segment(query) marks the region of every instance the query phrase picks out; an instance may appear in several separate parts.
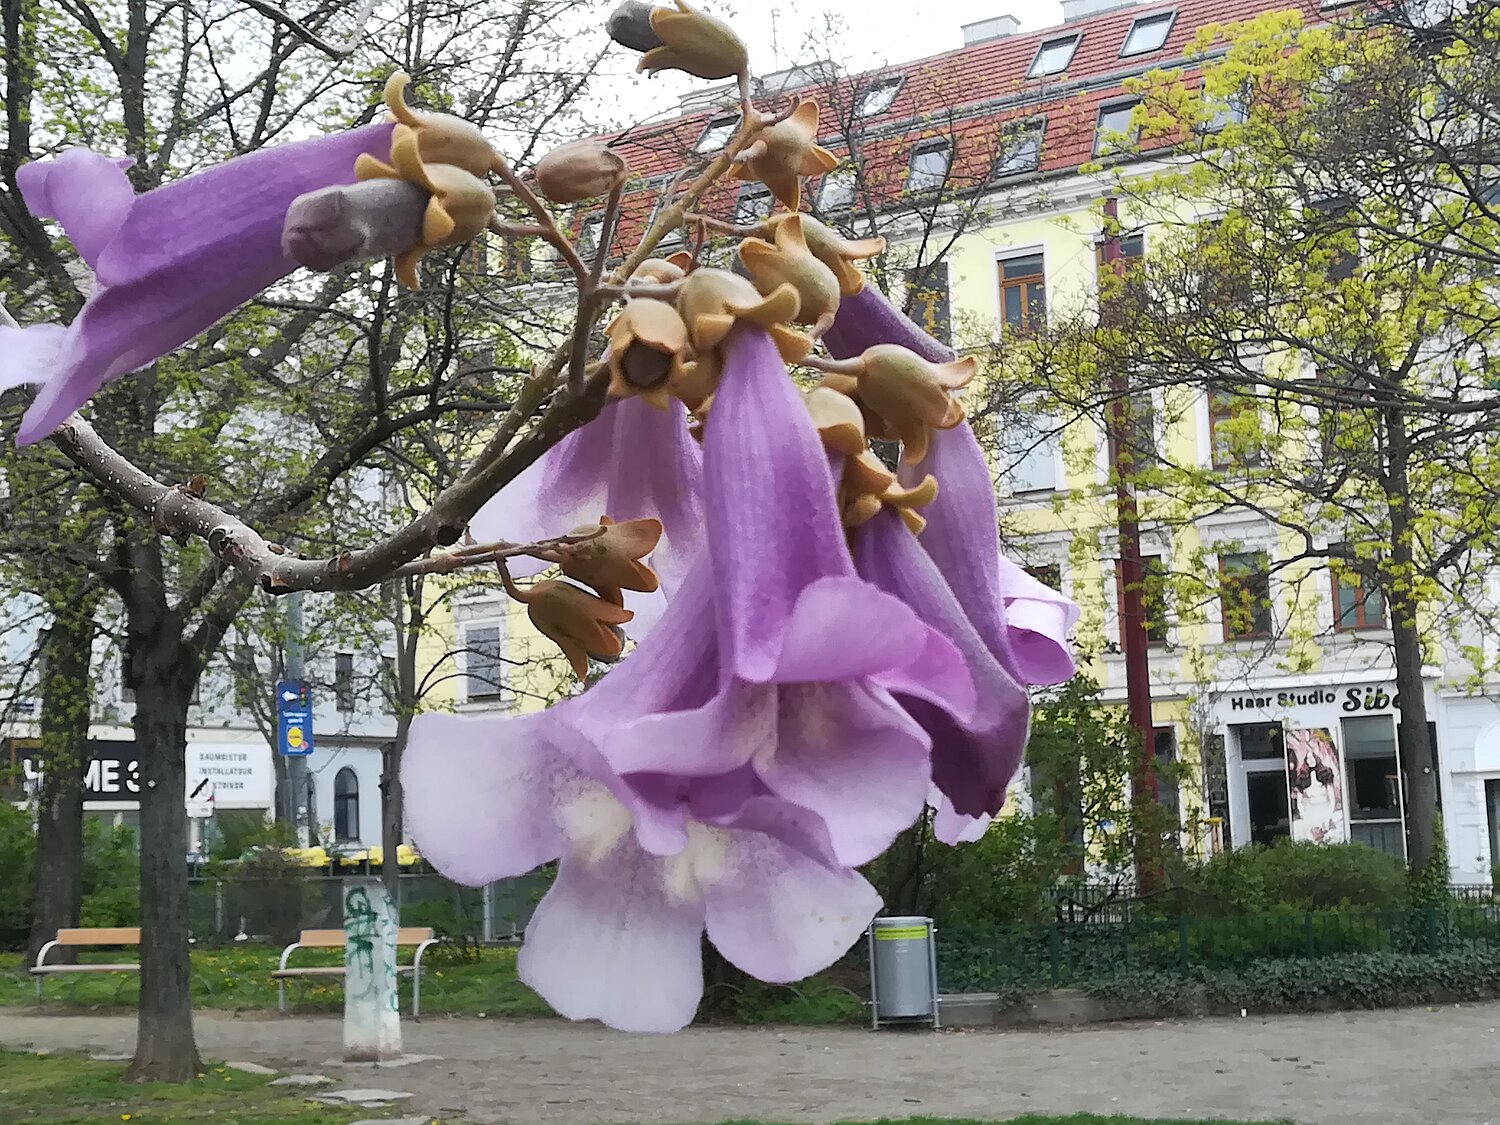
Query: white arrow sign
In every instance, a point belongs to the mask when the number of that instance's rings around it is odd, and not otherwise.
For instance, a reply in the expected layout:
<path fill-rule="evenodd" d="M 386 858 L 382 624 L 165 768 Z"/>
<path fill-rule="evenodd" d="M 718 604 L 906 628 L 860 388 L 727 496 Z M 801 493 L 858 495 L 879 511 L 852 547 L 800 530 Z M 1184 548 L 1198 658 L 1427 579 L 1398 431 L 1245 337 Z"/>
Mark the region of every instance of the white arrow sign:
<path fill-rule="evenodd" d="M 285 702 L 290 702 L 295 700 L 299 697 L 297 693 L 289 690 L 284 690 L 281 695 L 282 700 Z"/>

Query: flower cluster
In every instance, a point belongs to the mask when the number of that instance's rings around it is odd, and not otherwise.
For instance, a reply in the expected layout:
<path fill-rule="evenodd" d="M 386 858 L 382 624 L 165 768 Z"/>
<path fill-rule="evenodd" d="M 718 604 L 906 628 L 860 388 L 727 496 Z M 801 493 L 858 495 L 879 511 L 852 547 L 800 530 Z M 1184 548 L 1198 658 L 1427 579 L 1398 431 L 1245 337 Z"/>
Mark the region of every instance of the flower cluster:
<path fill-rule="evenodd" d="M 557 877 L 530 924 L 518 971 L 560 1013 L 632 1030 L 673 1031 L 691 1020 L 702 992 L 701 939 L 763 981 L 795 981 L 837 960 L 860 935 L 881 903 L 858 871 L 933 806 L 935 832 L 949 843 L 974 838 L 1000 809 L 1028 738 L 1028 688 L 1072 675 L 1065 636 L 1077 609 L 1000 557 L 989 472 L 958 397 L 978 367 L 932 340 L 865 282 L 858 263 L 884 251 L 883 239 L 848 241 L 799 210 L 803 177 L 829 171 L 834 158 L 817 144 L 819 106 L 805 99 L 774 117 L 753 111 L 744 46 L 726 25 L 679 0 L 673 10 L 627 0 L 609 21 L 610 36 L 642 54 L 641 67 L 740 79 L 746 122 L 713 174 L 761 180 L 787 210 L 740 234 L 738 272 L 702 266 L 692 254 L 647 261 L 602 283 L 602 259 L 587 267 L 537 194 L 557 204 L 604 194 L 610 230 L 629 169 L 606 145 L 575 141 L 541 159 L 527 180 L 514 174 L 472 124 L 408 106 L 404 73 L 386 84 L 388 120 L 336 136 L 263 150 L 138 196 L 119 162 L 79 149 L 22 169 L 17 180 L 34 215 L 58 219 L 98 281 L 71 325 L 0 329 L 0 385 L 41 384 L 19 438 L 42 438 L 111 379 L 149 364 L 294 270 L 389 255 L 403 284 L 415 287 L 420 256 L 490 230 L 551 240 L 577 275 L 580 316 L 553 401 L 605 408 L 536 461 L 474 515 L 469 532 L 483 542 L 531 543 L 531 561 L 500 564 L 506 587 L 582 679 L 615 664 L 582 692 L 543 712 L 480 719 L 428 713 L 413 720 L 403 773 L 407 822 L 420 851 L 453 879 L 477 884 L 557 862 Z M 521 229 L 496 219 L 493 174 L 536 221 Z M 591 315 L 618 300 L 597 365 L 586 368 Z M 876 440 L 900 447 L 891 464 L 874 453 Z"/>
<path fill-rule="evenodd" d="M 700 943 L 705 933 L 724 957 L 763 981 L 795 981 L 833 962 L 859 938 L 880 902 L 858 870 L 934 805 L 934 831 L 948 843 L 975 838 L 1000 809 L 1028 738 L 1028 687 L 1072 675 L 1064 637 L 1076 610 L 1000 557 L 989 472 L 956 395 L 975 375 L 975 361 L 956 359 L 867 286 L 855 263 L 883 247 L 846 242 L 805 214 L 776 215 L 738 247 L 744 275 L 677 260 L 645 262 L 623 288 L 624 307 L 608 330 L 609 403 L 597 419 L 567 438 L 485 506 L 470 528 L 478 538 L 548 536 L 601 518 L 651 522 L 660 538 L 633 544 L 661 576 L 657 591 L 638 583 L 633 652 L 581 693 L 543 712 L 501 717 L 419 716 L 412 725 L 403 776 L 408 823 L 423 854 L 450 877 L 476 885 L 557 861 L 557 877 L 529 925 L 518 971 L 559 1013 L 633 1031 L 672 1031 L 690 1022 L 702 993 Z M 900 464 L 890 468 L 871 451 L 871 439 L 900 442 Z M 803 365 L 822 380 L 804 392 L 791 370 Z"/>

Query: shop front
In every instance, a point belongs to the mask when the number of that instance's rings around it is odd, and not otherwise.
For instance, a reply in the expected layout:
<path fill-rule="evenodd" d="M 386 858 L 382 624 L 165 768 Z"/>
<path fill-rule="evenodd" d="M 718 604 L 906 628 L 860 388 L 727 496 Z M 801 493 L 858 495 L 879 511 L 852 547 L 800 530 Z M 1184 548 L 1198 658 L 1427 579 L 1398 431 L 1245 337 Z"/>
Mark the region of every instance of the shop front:
<path fill-rule="evenodd" d="M 1252 843 L 1270 844 L 1281 838 L 1322 843 L 1357 842 L 1405 859 L 1405 809 L 1397 719 L 1398 698 L 1390 681 L 1341 684 L 1310 684 L 1222 694 L 1214 707 L 1214 721 L 1223 739 L 1226 793 L 1221 814 L 1229 822 L 1223 837 L 1236 847 Z M 1436 764 L 1440 759 L 1436 722 L 1430 722 Z M 1435 701 L 1429 689 L 1428 715 L 1436 715 Z"/>

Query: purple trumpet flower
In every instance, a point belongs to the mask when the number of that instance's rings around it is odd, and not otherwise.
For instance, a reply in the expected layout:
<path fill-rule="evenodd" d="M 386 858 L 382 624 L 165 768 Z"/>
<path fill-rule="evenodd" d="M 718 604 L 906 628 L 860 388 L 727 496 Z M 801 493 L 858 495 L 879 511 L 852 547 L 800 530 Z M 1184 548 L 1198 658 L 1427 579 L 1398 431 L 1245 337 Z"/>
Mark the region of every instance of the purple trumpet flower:
<path fill-rule="evenodd" d="M 363 152 L 383 159 L 389 152 L 392 124 L 381 122 L 345 133 L 256 151 L 137 196 L 123 170 L 130 164 L 83 149 L 71 149 L 54 158 L 21 167 L 16 178 L 29 208 L 37 216 L 57 219 L 97 278 L 96 288 L 66 330 L 47 324 L 18 329 L 0 326 L 0 386 L 39 384 L 41 389 L 22 421 L 17 441 L 24 446 L 45 437 L 111 379 L 146 366 L 186 342 L 298 267 L 282 247 L 283 223 L 296 198 L 329 185 L 354 183 L 354 163 Z"/>
<path fill-rule="evenodd" d="M 518 961 L 519 977 L 567 1019 L 595 1019 L 627 1032 L 672 1032 L 690 1022 L 702 995 L 701 939 L 704 932 L 726 958 L 753 976 L 776 983 L 800 979 L 829 965 L 854 943 L 881 903 L 865 879 L 837 864 L 826 830 L 815 815 L 766 793 L 748 771 L 694 781 L 649 775 L 626 780 L 609 769 L 589 744 L 555 721 L 565 704 L 550 711 L 519 716 L 477 719 L 426 713 L 414 720 L 402 773 L 408 822 L 421 852 L 452 878 L 471 885 L 522 874 L 549 860 L 559 859 L 556 879 L 531 919 Z M 682 831 L 665 842 L 651 827 L 663 815 L 675 816 Z"/>
<path fill-rule="evenodd" d="M 626 593 L 626 605 L 637 614 L 629 631 L 639 640 L 657 619 L 703 547 L 704 510 L 701 449 L 688 431 L 686 414 L 675 402 L 664 411 L 635 396 L 609 402 L 597 418 L 570 434 L 520 474 L 475 514 L 469 532 L 481 541 L 527 542 L 558 536 L 584 525 L 594 525 L 603 514 L 618 521 L 654 517 L 663 524 L 662 540 L 647 559 L 662 583 L 656 594 Z M 541 560 L 515 559 L 509 566 L 515 577 L 531 577 L 550 565 Z"/>
<path fill-rule="evenodd" d="M 936 566 L 894 509 L 883 509 L 855 533 L 855 558 L 861 575 L 914 610 L 921 619 L 947 636 L 958 648 L 975 683 L 978 705 L 970 716 L 956 716 L 928 700 L 896 696 L 932 738 L 932 781 L 954 813 L 965 818 L 992 815 L 1001 809 L 1009 784 L 1021 763 L 1029 732 L 1029 696 L 987 646 Z"/>
<path fill-rule="evenodd" d="M 907 605 L 857 576 L 836 512 L 833 479 L 813 424 L 767 333 L 742 324 L 727 338 L 725 370 L 704 437 L 708 550 L 672 599 L 659 626 L 622 666 L 571 704 L 559 718 L 595 744 L 615 771 L 707 779 L 749 768 L 769 792 L 815 813 L 827 826 L 838 862 L 851 867 L 874 858 L 921 813 L 931 783 L 930 738 L 894 699 L 894 693 L 933 703 L 963 720 L 975 710 L 974 686 L 958 649 Z"/>
<path fill-rule="evenodd" d="M 956 427 L 931 433 L 927 456 L 917 464 L 898 467 L 899 483 L 910 488 L 932 474 L 940 483 L 936 499 L 921 512 L 928 522 L 920 540 L 995 656 L 1023 684 L 1040 686 L 1064 682 L 1076 672 L 1066 636 L 1079 614 L 1075 603 L 1041 584 L 1001 555 L 998 543 L 998 520 L 993 483 L 984 454 L 967 422 Z M 868 285 L 858 294 L 842 299 L 834 325 L 823 340 L 834 358 L 848 358 L 878 344 L 899 344 L 934 362 L 949 362 L 955 355 L 900 312 L 875 287 Z"/>

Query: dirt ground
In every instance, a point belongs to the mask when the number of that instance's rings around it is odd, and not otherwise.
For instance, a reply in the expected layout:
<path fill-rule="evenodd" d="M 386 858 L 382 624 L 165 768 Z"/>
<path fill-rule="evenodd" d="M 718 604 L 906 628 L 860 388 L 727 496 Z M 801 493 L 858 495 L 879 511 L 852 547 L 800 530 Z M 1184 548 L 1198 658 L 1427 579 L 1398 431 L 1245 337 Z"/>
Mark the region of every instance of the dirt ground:
<path fill-rule="evenodd" d="M 288 1071 L 324 1073 L 353 1085 L 412 1091 L 411 1109 L 448 1120 L 513 1125 L 599 1125 L 630 1122 L 691 1125 L 740 1117 L 806 1123 L 924 1114 L 1003 1119 L 1026 1112 L 1114 1112 L 1145 1116 L 1289 1119 L 1302 1125 L 1500 1124 L 1500 1003 L 1408 1010 L 1121 1024 L 1069 1030 L 870 1031 L 852 1028 L 783 1029 L 703 1028 L 668 1037 L 629 1036 L 553 1020 L 515 1021 L 439 1018 L 405 1026 L 405 1050 L 441 1058 L 375 1073 L 328 1062 L 340 1053 L 340 1023 L 328 1017 L 249 1018 L 209 1012 L 197 1016 L 198 1041 L 205 1057 L 263 1062 Z M 12 1010 L 0 1013 L 0 1046 L 125 1051 L 133 1044 L 134 1020 L 127 1017 L 22 1014 Z"/>

